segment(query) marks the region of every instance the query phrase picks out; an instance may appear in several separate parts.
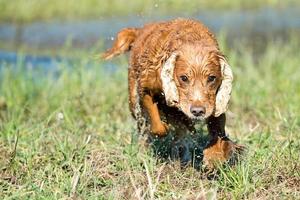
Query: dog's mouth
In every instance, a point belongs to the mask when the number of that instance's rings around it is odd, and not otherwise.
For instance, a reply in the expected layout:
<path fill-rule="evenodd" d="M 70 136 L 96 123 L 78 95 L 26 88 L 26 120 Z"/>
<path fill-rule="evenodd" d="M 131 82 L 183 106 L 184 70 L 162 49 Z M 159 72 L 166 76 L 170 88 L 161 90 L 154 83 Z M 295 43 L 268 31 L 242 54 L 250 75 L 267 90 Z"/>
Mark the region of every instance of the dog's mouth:
<path fill-rule="evenodd" d="M 198 122 L 206 120 L 206 119 L 209 117 L 205 115 L 197 116 L 193 115 L 192 113 L 188 111 L 187 113 L 184 108 L 183 110 L 179 105 L 178 108 L 178 110 L 185 114 L 186 116 L 194 122 Z"/>
<path fill-rule="evenodd" d="M 194 116 L 190 117 L 191 120 L 196 122 L 201 121 L 203 121 L 207 118 L 205 116 L 201 116 L 195 117 Z"/>

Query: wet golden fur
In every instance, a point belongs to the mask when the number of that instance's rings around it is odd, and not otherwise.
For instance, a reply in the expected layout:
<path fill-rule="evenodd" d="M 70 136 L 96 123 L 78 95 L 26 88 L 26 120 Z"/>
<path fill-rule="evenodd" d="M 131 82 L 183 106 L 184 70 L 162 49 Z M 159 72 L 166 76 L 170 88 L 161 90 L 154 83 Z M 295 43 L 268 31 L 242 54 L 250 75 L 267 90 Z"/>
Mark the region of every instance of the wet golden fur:
<path fill-rule="evenodd" d="M 220 51 L 216 40 L 214 36 L 201 22 L 187 19 L 177 19 L 171 21 L 147 24 L 142 28 L 127 28 L 120 31 L 112 48 L 102 55 L 104 59 L 109 59 L 119 54 L 130 50 L 130 65 L 128 74 L 129 90 L 129 107 L 134 117 L 136 117 L 135 109 L 138 103 L 149 117 L 151 133 L 158 136 L 164 136 L 168 132 L 169 125 L 161 119 L 162 107 L 163 101 L 157 101 L 156 96 L 163 97 L 162 83 L 160 78 L 162 67 L 171 54 L 175 52 L 177 56 L 175 65 L 174 78 L 179 95 L 178 110 L 184 114 L 183 118 L 175 120 L 174 127 L 181 122 L 188 130 L 193 130 L 193 120 L 207 120 L 208 128 L 213 142 L 218 137 L 225 135 L 225 113 L 217 117 L 213 116 L 215 105 L 216 94 L 222 82 L 222 77 L 220 63 L 220 59 L 224 58 Z M 194 116 L 192 108 L 201 109 L 201 115 Z M 165 109 L 165 115 L 168 115 L 168 109 Z"/>

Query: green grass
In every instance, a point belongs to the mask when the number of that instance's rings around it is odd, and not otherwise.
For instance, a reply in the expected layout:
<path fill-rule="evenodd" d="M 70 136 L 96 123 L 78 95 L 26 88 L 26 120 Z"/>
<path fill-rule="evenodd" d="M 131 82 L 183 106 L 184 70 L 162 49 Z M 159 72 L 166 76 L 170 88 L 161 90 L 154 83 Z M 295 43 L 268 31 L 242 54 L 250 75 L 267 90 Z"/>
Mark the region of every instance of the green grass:
<path fill-rule="evenodd" d="M 55 20 L 66 19 L 70 20 L 75 19 L 80 19 L 106 17 L 127 15 L 131 14 L 150 15 L 182 13 L 197 13 L 206 10 L 220 10 L 255 9 L 268 6 L 269 7 L 278 8 L 300 6 L 299 1 L 295 0 L 288 0 L 284 1 L 276 0 L 267 0 L 263 1 L 259 0 L 246 1 L 240 0 L 220 0 L 216 1 L 198 0 L 130 0 L 131 1 L 123 0 L 63 0 L 65 1 L 57 0 L 0 0 L 0 22 L 5 22 L 26 23 L 34 21 L 47 20 Z"/>
<path fill-rule="evenodd" d="M 127 106 L 127 80 L 126 61 L 123 57 L 116 59 L 115 64 L 120 68 L 114 73 L 107 73 L 107 69 L 101 62 L 90 59 L 95 50 L 76 53 L 77 61 L 73 63 L 60 63 L 58 73 L 44 73 L 34 69 L 25 69 L 21 56 L 17 65 L 13 70 L 11 65 L 2 63 L 0 88 L 0 199 L 7 199 L 143 199 L 194 199 L 205 196 L 209 199 L 219 198 L 224 199 L 295 199 L 300 197 L 300 134 L 300 75 L 299 66 L 300 62 L 299 51 L 300 41 L 296 37 L 289 42 L 281 43 L 270 43 L 260 55 L 254 55 L 254 49 L 243 43 L 229 49 L 221 39 L 221 45 L 234 69 L 235 79 L 232 99 L 228 116 L 227 130 L 231 138 L 248 147 L 245 157 L 234 167 L 224 166 L 219 169 L 220 173 L 219 178 L 212 180 L 206 179 L 203 173 L 192 168 L 181 169 L 178 162 L 165 163 L 158 160 L 149 149 L 140 146 L 136 140 L 136 131 Z"/>

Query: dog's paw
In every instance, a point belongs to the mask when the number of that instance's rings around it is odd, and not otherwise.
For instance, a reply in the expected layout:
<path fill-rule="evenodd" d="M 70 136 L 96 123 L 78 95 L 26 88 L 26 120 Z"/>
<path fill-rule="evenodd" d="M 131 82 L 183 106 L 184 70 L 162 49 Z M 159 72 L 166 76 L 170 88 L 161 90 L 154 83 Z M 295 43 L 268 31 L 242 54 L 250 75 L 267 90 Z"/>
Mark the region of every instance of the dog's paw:
<path fill-rule="evenodd" d="M 241 145 L 239 145 L 231 141 L 230 139 L 226 138 L 222 138 L 218 137 L 217 139 L 213 140 L 203 152 L 204 157 L 203 158 L 203 163 L 206 168 L 210 169 L 214 169 L 217 165 L 230 161 L 236 160 L 236 157 L 242 153 L 245 149 L 245 147 Z"/>
<path fill-rule="evenodd" d="M 152 135 L 153 134 L 157 136 L 160 137 L 166 136 L 169 128 L 167 124 L 165 122 L 161 122 L 159 123 L 153 124 L 151 128 Z"/>

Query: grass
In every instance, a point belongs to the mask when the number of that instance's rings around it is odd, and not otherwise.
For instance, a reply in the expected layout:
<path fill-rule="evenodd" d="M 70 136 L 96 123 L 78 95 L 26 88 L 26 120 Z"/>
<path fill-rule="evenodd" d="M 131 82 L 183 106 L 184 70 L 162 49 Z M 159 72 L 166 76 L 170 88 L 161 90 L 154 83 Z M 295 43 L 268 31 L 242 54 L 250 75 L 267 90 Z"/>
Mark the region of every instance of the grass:
<path fill-rule="evenodd" d="M 71 20 L 91 18 L 107 17 L 137 14 L 144 15 L 172 14 L 181 12 L 196 13 L 206 10 L 220 10 L 255 9 L 263 7 L 269 7 L 278 8 L 300 6 L 299 1 L 295 0 L 288 0 L 284 1 L 276 0 L 267 0 L 263 1 L 259 0 L 246 1 L 240 0 L 219 0 L 218 2 L 202 0 L 193 0 L 189 1 L 185 0 L 146 0 L 142 1 L 138 0 L 133 0 L 129 1 L 123 0 L 112 0 L 108 1 L 104 0 L 35 0 L 0 0 L 0 22 L 28 23 L 28 22 L 44 20 L 57 20 L 66 19 Z"/>
<path fill-rule="evenodd" d="M 298 56 L 300 40 L 296 37 L 285 43 L 270 42 L 260 55 L 255 55 L 255 50 L 243 43 L 229 49 L 220 37 L 222 48 L 229 59 L 235 74 L 235 81 L 228 119 L 227 128 L 231 138 L 249 147 L 245 157 L 235 167 L 223 166 L 219 168 L 219 177 L 209 181 L 201 172 L 189 167 L 183 170 L 176 161 L 166 163 L 157 159 L 152 150 L 139 145 L 133 121 L 128 110 L 126 66 L 127 62 L 123 56 L 114 62 L 118 70 L 112 73 L 102 62 L 90 59 L 96 50 L 76 52 L 76 62 L 66 62 L 58 63 L 58 68 L 49 73 L 23 65 L 21 53 L 16 66 L 1 63 L 0 97 L 0 199 L 145 199 L 194 199 L 199 198 L 216 199 L 295 199 L 300 197 L 300 134 L 300 74 L 299 69 L 300 57 Z"/>

